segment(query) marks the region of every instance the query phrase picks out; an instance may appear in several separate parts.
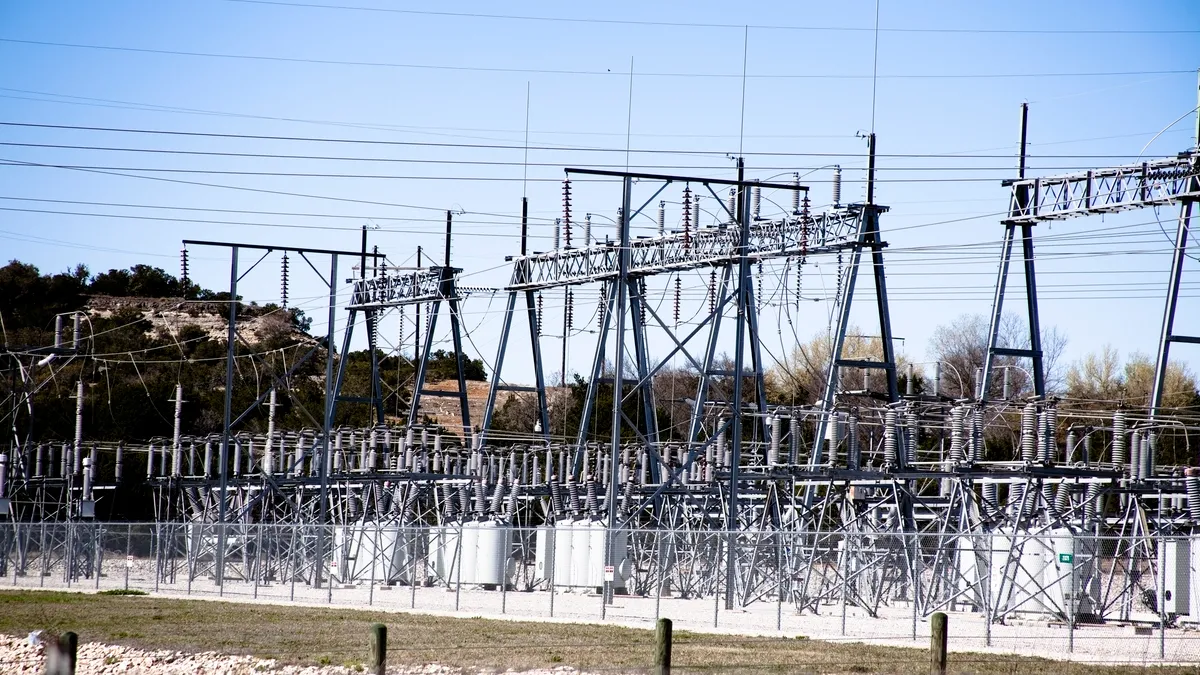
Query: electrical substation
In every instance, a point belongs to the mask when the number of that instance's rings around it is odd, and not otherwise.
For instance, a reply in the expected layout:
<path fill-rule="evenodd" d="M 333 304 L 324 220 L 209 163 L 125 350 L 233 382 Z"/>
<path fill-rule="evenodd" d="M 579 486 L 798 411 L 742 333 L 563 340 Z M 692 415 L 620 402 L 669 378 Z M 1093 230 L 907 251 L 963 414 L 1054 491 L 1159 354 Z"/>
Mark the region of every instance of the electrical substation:
<path fill-rule="evenodd" d="M 183 390 L 176 391 L 174 437 L 92 443 L 79 415 L 73 442 L 48 443 L 19 432 L 0 458 L 0 578 L 16 586 L 117 583 L 126 558 L 152 587 L 258 594 L 287 587 L 292 597 L 326 598 L 349 589 L 437 595 L 488 594 L 506 609 L 531 598 L 561 612 L 578 602 L 606 614 L 634 601 L 689 603 L 700 613 L 761 612 L 768 630 L 797 615 L 832 622 L 921 621 L 938 610 L 974 617 L 988 630 L 1024 621 L 1050 622 L 1066 631 L 1106 625 L 1151 624 L 1162 638 L 1200 622 L 1200 469 L 1159 462 L 1159 441 L 1193 424 L 1162 403 L 1172 346 L 1200 341 L 1174 331 L 1194 204 L 1200 197 L 1200 151 L 1057 176 L 1026 177 L 1023 107 L 1019 169 L 1001 188 L 1010 194 L 1010 213 L 978 236 L 1002 239 L 986 356 L 972 397 L 945 396 L 942 382 L 964 376 L 934 364 L 922 374 L 897 362 L 887 288 L 888 206 L 875 201 L 876 135 L 867 137 L 865 199 L 844 203 L 839 168 L 824 168 L 820 211 L 798 172 L 777 180 L 747 179 L 743 159 L 723 178 L 564 167 L 562 210 L 551 250 L 529 251 L 523 216 L 521 250 L 495 260 L 511 267 L 510 282 L 500 290 L 465 287 L 451 254 L 455 213 L 446 212 L 444 255 L 434 264 L 398 268 L 379 250 L 348 251 L 187 240 L 184 252 L 200 249 L 229 257 L 229 296 L 257 265 L 282 263 L 285 302 L 288 273 L 317 274 L 328 291 L 329 333 L 314 340 L 306 359 L 350 352 L 356 330 L 376 355 L 380 319 L 403 312 L 416 340 L 410 407 L 399 418 L 386 416 L 376 356 L 366 391 L 346 387 L 346 358 L 326 358 L 324 407 L 308 430 L 275 430 L 274 409 L 289 387 L 290 372 L 275 373 L 247 411 L 232 406 L 239 303 L 230 303 L 223 433 L 195 438 L 179 432 Z M 1084 410 L 1064 406 L 1046 389 L 1034 249 L 1040 224 L 1152 207 L 1178 209 L 1151 397 L 1142 406 Z M 782 406 L 768 402 L 762 323 L 799 308 L 813 263 L 837 270 L 824 389 L 818 399 Z M 462 357 L 450 388 L 429 389 L 427 368 L 436 344 L 446 341 L 461 355 L 471 337 L 462 310 L 484 292 L 495 295 L 499 340 L 485 345 L 489 388 L 481 416 L 472 417 Z M 553 418 L 549 381 L 567 384 L 566 343 L 575 325 L 595 325 L 595 351 L 580 375 L 585 396 L 576 429 Z M 126 552 L 109 550 L 127 525 L 97 521 L 97 503 L 112 498 L 137 469 L 156 520 Z M 675 397 L 688 408 L 687 421 L 664 434 L 656 380 L 669 365 L 690 371 L 696 387 Z M 24 373 L 83 358 L 78 317 L 63 316 L 53 345 L 25 357 Z M 493 429 L 499 407 L 515 397 L 536 406 L 535 424 L 524 434 Z M 1028 322 L 1028 344 L 1019 348 L 1000 343 L 1000 321 L 1014 305 Z M 875 340 L 870 357 L 844 354 L 856 311 Z M 374 425 L 358 428 L 335 427 L 338 406 L 370 406 Z M 439 425 L 426 423 L 422 407 L 435 397 L 449 399 L 461 419 Z M 607 200 L 616 225 L 599 234 L 598 214 L 572 212 L 582 202 Z M 240 430 L 242 419 L 266 409 L 272 422 L 265 435 Z M 563 363 L 542 344 L 552 322 L 562 331 Z M 19 405 L 37 409 L 39 379 L 31 374 Z M 1011 436 L 1012 455 L 998 460 L 988 445 Z M 640 218 L 658 223 L 649 236 L 634 236 L 630 223 Z M 1015 303 L 1008 283 L 1014 267 L 1024 282 Z M 528 377 L 510 366 L 516 355 L 534 364 Z M 1012 381 L 1021 377 L 1030 385 L 1018 396 Z M 552 295 L 561 317 L 543 309 Z"/>

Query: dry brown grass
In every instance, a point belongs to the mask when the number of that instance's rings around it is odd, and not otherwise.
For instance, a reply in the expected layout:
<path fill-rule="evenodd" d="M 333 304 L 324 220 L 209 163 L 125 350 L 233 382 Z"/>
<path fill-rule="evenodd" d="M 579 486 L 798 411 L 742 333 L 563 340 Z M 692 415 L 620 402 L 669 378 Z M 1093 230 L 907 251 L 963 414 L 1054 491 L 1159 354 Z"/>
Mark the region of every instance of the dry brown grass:
<path fill-rule="evenodd" d="M 640 672 L 652 663 L 654 632 L 620 627 L 447 618 L 411 614 L 144 597 L 103 596 L 61 592 L 5 591 L 0 592 L 0 633 L 23 635 L 34 629 L 78 632 L 82 641 L 97 641 L 152 649 L 253 655 L 292 663 L 354 665 L 366 661 L 369 624 L 380 621 L 389 627 L 389 664 L 437 663 L 469 669 L 516 669 L 568 665 L 592 671 Z M 716 673 L 928 673 L 928 655 L 923 650 L 776 638 L 759 638 L 675 632 L 674 662 L 677 672 Z M 977 654 L 951 654 L 952 673 L 1069 675 L 1136 672 L 1141 668 L 1107 668 L 1027 658 Z M 1156 668 L 1151 671 L 1165 675 L 1199 672 L 1194 668 Z"/>

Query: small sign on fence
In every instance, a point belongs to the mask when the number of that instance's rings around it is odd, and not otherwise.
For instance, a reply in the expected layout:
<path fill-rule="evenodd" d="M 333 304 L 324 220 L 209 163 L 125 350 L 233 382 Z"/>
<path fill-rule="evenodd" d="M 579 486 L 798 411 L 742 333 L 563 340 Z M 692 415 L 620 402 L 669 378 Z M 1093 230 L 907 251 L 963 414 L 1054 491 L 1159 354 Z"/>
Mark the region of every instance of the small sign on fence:
<path fill-rule="evenodd" d="M 1073 564 L 1074 555 L 1071 553 L 1059 553 L 1058 558 L 1059 563 L 1064 564 Z"/>
<path fill-rule="evenodd" d="M 615 567 L 611 565 L 606 565 L 604 569 L 604 580 L 607 582 L 613 582 L 615 579 Z"/>
<path fill-rule="evenodd" d="M 126 566 L 128 569 L 132 569 L 134 565 L 134 556 L 130 555 L 126 555 Z"/>

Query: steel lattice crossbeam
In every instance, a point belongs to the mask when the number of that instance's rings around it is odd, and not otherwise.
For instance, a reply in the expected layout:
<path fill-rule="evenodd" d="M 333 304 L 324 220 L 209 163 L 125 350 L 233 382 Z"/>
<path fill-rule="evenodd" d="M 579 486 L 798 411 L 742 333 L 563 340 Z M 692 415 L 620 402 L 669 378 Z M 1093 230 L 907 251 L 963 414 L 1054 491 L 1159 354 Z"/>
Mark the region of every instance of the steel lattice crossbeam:
<path fill-rule="evenodd" d="M 750 224 L 747 257 L 753 261 L 782 257 L 833 252 L 852 247 L 858 235 L 858 223 L 863 211 L 861 205 L 852 205 L 805 219 L 763 220 Z M 631 253 L 628 272 L 632 277 L 732 264 L 737 262 L 739 233 L 736 226 L 729 225 L 634 240 L 630 245 Z M 619 244 L 612 242 L 576 249 L 564 249 L 513 257 L 513 272 L 508 290 L 528 290 L 614 279 L 619 276 Z"/>
<path fill-rule="evenodd" d="M 449 271 L 452 276 L 460 272 L 460 268 L 445 268 L 441 266 L 434 266 L 419 271 L 354 280 L 353 293 L 349 308 L 359 310 L 406 305 L 436 300 L 442 297 L 441 287 L 445 271 Z"/>
<path fill-rule="evenodd" d="M 1200 199 L 1200 153 L 1191 152 L 1173 158 L 1153 160 L 1136 164 L 1094 170 L 1061 176 L 1024 179 L 1006 182 L 1012 189 L 1011 214 L 1004 224 L 1021 224 L 1095 214 L 1111 213 L 1129 209 L 1174 203 L 1186 199 Z"/>

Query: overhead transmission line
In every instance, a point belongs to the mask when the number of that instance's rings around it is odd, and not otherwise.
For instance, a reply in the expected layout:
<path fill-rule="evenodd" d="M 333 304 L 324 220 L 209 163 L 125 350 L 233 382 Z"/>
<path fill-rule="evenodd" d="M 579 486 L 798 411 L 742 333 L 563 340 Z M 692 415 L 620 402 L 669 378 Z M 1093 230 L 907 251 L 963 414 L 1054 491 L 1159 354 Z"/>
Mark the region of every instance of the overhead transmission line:
<path fill-rule="evenodd" d="M 8 121 L 0 121 L 0 126 L 170 136 L 320 143 L 338 143 L 368 145 L 507 150 L 524 151 L 527 146 L 520 144 L 499 144 L 385 140 L 380 139 L 345 138 L 188 131 L 182 130 L 111 127 Z M 935 153 L 877 153 L 877 158 L 1002 159 L 1014 159 L 1014 153 L 996 154 Z M 784 157 L 824 157 L 862 159 L 862 151 L 844 152 L 750 151 L 745 151 L 745 156 Z M 587 152 L 626 153 L 626 148 L 555 145 L 530 146 L 528 150 L 547 152 Z M 727 149 L 700 150 L 690 149 L 647 149 L 631 148 L 629 152 L 650 154 L 705 155 L 725 156 L 731 152 Z M 1123 154 L 1028 154 L 1029 159 L 1118 159 L 1136 157 L 1135 153 Z"/>
<path fill-rule="evenodd" d="M 177 50 L 22 39 L 0 37 L 0 43 L 19 44 L 34 46 L 219 59 L 321 65 L 450 71 L 611 77 L 625 74 L 611 70 L 581 70 L 452 65 L 343 60 Z M 862 74 L 800 73 L 748 74 L 722 73 L 656 72 L 637 73 L 639 77 L 674 78 L 759 79 L 823 80 L 908 79 L 1014 79 L 1103 77 L 1190 74 L 1195 71 L 1184 69 L 1092 72 L 990 73 L 956 73 Z"/>
<path fill-rule="evenodd" d="M 753 29 L 797 31 L 841 32 L 874 32 L 875 28 L 863 26 L 760 24 L 740 24 L 600 18 L 564 17 L 404 9 L 387 7 L 370 7 L 336 4 L 305 2 L 285 2 L 281 0 L 224 0 L 228 2 L 295 8 L 338 10 L 423 16 L 550 22 L 670 27 L 677 28 L 724 28 L 741 30 L 745 27 Z M 981 28 L 918 28 L 890 27 L 878 28 L 879 32 L 926 34 L 930 33 L 993 34 L 1098 35 L 1127 34 L 1191 34 L 1200 32 L 1195 29 L 1023 29 Z"/>

